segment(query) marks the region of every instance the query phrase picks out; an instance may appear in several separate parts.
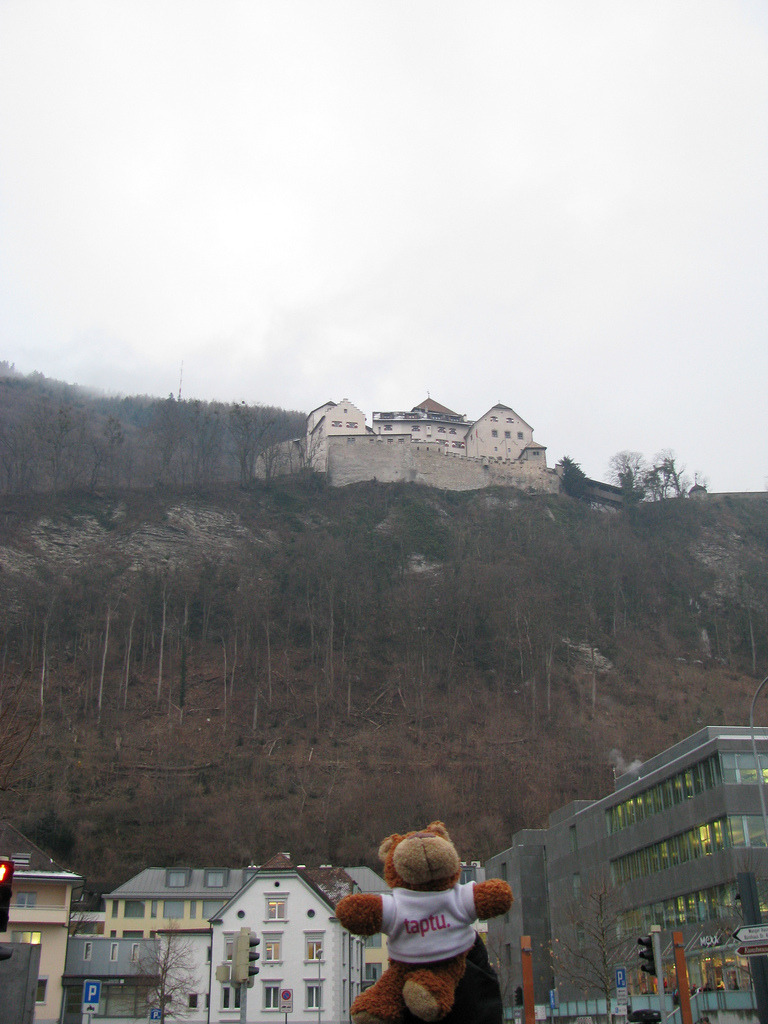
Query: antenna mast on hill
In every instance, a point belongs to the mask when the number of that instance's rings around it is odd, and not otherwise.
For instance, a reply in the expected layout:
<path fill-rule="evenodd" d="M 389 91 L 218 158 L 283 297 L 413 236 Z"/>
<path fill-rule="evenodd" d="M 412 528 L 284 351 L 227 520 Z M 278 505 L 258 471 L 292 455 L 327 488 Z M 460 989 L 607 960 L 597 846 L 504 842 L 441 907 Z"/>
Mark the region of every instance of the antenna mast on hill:
<path fill-rule="evenodd" d="M 178 400 L 180 403 L 182 396 L 182 390 L 183 368 L 183 361 L 182 359 L 180 370 L 179 387 L 178 396 Z"/>

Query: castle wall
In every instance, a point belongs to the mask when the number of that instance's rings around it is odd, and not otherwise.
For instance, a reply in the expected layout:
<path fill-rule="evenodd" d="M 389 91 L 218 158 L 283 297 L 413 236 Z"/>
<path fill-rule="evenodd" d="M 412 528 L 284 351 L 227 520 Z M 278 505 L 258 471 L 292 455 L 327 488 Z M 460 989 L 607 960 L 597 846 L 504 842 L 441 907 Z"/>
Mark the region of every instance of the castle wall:
<path fill-rule="evenodd" d="M 476 490 L 491 486 L 511 486 L 539 492 L 559 493 L 560 481 L 556 473 L 532 462 L 515 462 L 499 459 L 474 459 L 442 450 L 436 445 L 402 442 L 388 443 L 383 436 L 328 437 L 327 479 L 332 486 L 342 486 L 374 479 L 383 482 L 412 482 L 447 490 Z"/>

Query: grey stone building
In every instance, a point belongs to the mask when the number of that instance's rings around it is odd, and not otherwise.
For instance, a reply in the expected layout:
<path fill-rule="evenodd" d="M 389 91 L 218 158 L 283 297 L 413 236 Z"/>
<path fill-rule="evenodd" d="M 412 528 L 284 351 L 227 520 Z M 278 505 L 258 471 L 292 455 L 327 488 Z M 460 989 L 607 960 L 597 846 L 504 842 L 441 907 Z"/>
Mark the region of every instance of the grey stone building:
<path fill-rule="evenodd" d="M 657 925 L 661 930 L 666 984 L 671 995 L 676 983 L 671 948 L 671 932 L 682 931 L 685 943 L 690 985 L 737 1009 L 752 996 L 748 960 L 738 955 L 732 932 L 742 921 L 737 875 L 751 871 L 759 884 L 768 879 L 768 855 L 758 772 L 768 784 L 768 729 L 754 730 L 759 766 L 754 761 L 751 730 L 738 727 L 707 727 L 615 779 L 615 792 L 597 801 L 577 801 L 551 814 L 547 829 L 517 832 L 509 848 L 486 862 L 487 876 L 507 878 L 517 901 L 505 919 L 489 922 L 489 948 L 499 968 L 508 1004 L 512 1006 L 514 989 L 520 984 L 520 936 L 532 936 L 536 1003 L 549 1004 L 551 990 L 557 990 L 560 1001 L 583 999 L 589 985 L 573 983 L 573 973 L 563 968 L 565 948 L 583 953 L 595 939 L 591 912 L 599 896 L 602 916 L 610 918 L 604 946 L 612 967 L 626 966 L 631 994 L 639 997 L 650 991 L 650 980 L 638 970 L 637 938 Z M 716 1008 L 703 999 L 699 1010 Z"/>

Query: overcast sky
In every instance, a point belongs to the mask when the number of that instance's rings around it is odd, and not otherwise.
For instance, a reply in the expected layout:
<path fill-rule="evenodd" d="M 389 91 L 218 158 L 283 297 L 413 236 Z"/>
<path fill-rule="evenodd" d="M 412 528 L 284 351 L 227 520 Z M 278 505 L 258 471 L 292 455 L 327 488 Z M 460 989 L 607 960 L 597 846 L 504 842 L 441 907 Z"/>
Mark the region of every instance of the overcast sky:
<path fill-rule="evenodd" d="M 182 397 L 269 404 L 308 411 L 329 399 L 347 398 L 366 412 L 410 408 L 428 395 L 473 419 L 501 400 L 531 424 L 552 465 L 567 453 L 592 476 L 606 478 L 609 456 L 625 448 L 651 456 L 666 447 L 714 490 L 765 490 L 768 478 L 768 8 L 762 0 L 503 0 L 248 0 L 94 0 L 0 0 L 0 357 L 27 371 L 124 394 L 177 394 L 183 362 Z"/>

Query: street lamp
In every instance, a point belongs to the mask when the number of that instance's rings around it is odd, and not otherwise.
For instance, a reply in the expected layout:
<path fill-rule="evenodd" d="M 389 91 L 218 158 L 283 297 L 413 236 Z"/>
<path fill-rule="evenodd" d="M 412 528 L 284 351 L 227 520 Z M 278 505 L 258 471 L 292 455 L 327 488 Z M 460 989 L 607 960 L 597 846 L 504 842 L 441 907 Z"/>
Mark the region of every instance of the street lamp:
<path fill-rule="evenodd" d="M 758 781 L 762 815 L 765 841 L 767 847 L 768 845 L 768 816 L 766 809 L 765 784 L 762 769 L 760 765 L 757 752 L 754 728 L 754 711 L 756 700 L 765 684 L 768 682 L 768 675 L 759 684 L 752 700 L 749 719 L 752 747 Z"/>

